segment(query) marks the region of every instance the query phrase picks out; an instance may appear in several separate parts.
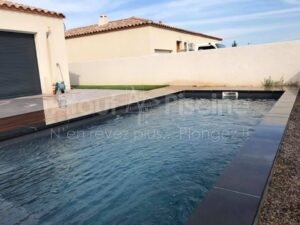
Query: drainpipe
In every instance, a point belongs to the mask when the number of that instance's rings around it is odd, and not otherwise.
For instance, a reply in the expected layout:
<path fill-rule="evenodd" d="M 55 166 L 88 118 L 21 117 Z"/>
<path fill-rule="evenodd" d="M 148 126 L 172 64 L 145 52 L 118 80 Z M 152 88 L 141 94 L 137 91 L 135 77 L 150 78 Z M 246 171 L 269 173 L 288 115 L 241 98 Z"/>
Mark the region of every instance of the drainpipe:
<path fill-rule="evenodd" d="M 52 83 L 53 79 L 52 81 L 53 76 L 53 72 L 52 65 L 51 53 L 50 42 L 49 38 L 51 34 L 51 32 L 50 27 L 47 27 L 46 35 L 47 47 L 48 60 L 49 66 L 49 70 L 51 78 L 50 78 Z M 48 85 L 47 83 L 46 85 Z"/>

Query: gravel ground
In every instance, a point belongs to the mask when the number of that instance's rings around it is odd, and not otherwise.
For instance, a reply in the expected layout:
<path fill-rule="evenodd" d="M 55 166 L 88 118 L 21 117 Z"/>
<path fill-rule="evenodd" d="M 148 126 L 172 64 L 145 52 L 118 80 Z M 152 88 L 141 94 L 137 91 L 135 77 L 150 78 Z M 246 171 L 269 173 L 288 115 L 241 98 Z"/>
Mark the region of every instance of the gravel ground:
<path fill-rule="evenodd" d="M 299 93 L 290 118 L 285 135 L 281 144 L 278 156 L 276 160 L 269 186 L 261 208 L 259 213 L 258 222 L 259 225 L 300 225 L 300 95 Z"/>

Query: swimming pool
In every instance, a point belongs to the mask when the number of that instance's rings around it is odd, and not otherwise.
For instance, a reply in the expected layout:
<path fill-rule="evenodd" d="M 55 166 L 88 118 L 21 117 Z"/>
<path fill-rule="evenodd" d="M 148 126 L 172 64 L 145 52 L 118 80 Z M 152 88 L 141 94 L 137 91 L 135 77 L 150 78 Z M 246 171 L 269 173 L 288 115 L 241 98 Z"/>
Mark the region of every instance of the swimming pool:
<path fill-rule="evenodd" d="M 104 122 L 97 122 L 61 133 L 49 131 L 49 135 L 0 148 L 0 217 L 4 224 L 131 224 L 184 224 L 192 212 L 234 156 L 243 142 L 255 130 L 255 126 L 261 122 L 263 115 L 271 109 L 276 100 L 241 100 L 199 99 L 185 98 L 136 113 L 124 113 Z"/>

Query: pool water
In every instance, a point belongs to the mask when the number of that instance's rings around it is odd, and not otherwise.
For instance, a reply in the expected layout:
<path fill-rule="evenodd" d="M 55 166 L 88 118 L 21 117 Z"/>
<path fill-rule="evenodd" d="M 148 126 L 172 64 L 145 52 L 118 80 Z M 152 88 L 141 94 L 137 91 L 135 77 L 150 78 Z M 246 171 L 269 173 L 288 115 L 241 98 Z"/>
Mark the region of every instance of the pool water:
<path fill-rule="evenodd" d="M 192 212 L 215 182 L 224 168 L 232 159 L 245 139 L 254 132 L 255 128 L 261 121 L 265 113 L 271 109 L 276 100 L 229 100 L 182 99 L 136 113 L 121 114 L 110 120 L 87 125 L 65 132 L 51 132 L 47 135 L 0 148 L 0 224 L 71 224 L 104 225 L 122 224 L 127 225 L 154 224 L 152 225 L 167 224 L 177 225 L 185 223 Z"/>

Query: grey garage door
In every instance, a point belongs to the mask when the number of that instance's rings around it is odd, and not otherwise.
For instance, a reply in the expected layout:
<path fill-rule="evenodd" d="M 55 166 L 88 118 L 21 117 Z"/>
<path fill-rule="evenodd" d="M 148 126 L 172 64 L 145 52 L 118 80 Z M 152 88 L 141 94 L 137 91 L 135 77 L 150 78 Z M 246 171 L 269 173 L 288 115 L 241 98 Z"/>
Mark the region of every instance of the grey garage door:
<path fill-rule="evenodd" d="M 41 88 L 38 68 L 37 61 L 35 44 L 34 39 L 34 35 L 30 34 L 17 33 L 7 32 L 0 32 L 0 99 L 32 95 L 41 94 Z"/>

